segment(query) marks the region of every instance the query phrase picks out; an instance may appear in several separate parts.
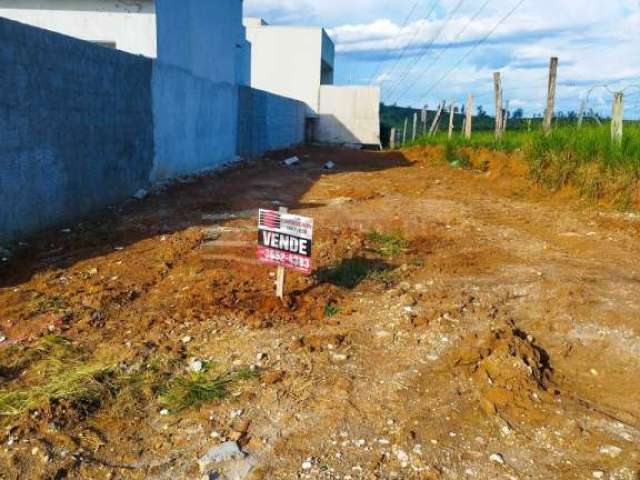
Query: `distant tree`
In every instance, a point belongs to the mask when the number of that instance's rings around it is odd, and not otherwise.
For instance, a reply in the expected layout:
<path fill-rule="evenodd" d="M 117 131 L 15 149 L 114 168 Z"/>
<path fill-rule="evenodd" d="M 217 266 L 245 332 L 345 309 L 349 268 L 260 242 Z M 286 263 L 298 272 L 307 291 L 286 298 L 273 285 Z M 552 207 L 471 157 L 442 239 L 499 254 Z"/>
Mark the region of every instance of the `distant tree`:
<path fill-rule="evenodd" d="M 524 113 L 522 108 L 517 108 L 512 114 L 512 118 L 516 120 L 522 119 L 524 117 Z"/>
<path fill-rule="evenodd" d="M 487 114 L 482 105 L 479 105 L 477 108 L 477 116 L 481 118 L 487 117 Z"/>

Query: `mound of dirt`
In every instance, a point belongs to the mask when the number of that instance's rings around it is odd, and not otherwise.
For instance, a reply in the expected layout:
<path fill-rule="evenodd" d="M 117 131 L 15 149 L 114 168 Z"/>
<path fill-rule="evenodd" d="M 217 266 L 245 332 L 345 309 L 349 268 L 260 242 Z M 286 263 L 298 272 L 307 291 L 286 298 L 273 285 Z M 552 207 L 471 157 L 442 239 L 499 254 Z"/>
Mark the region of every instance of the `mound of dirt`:
<path fill-rule="evenodd" d="M 513 324 L 509 323 L 502 327 L 493 330 L 483 338 L 475 336 L 469 348 L 463 348 L 457 364 L 469 368 L 469 373 L 478 391 L 480 403 L 484 411 L 489 414 L 505 413 L 509 415 L 537 409 L 539 405 L 551 399 L 552 373 L 549 357 L 545 351 L 535 344 L 532 337 L 519 330 Z"/>

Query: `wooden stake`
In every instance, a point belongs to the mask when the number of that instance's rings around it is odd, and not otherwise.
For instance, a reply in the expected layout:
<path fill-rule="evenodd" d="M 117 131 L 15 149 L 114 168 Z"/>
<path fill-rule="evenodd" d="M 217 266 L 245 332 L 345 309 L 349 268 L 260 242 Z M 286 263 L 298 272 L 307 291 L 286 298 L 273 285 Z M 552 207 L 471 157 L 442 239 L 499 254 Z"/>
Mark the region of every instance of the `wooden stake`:
<path fill-rule="evenodd" d="M 395 149 L 396 139 L 396 129 L 394 128 L 392 128 L 390 133 L 390 137 L 389 146 L 391 150 L 394 150 Z"/>
<path fill-rule="evenodd" d="M 624 105 L 623 101 L 624 97 L 624 92 L 616 92 L 614 96 L 612 113 L 611 130 L 611 135 L 612 141 L 619 144 L 622 142 L 623 134 L 623 117 Z"/>
<path fill-rule="evenodd" d="M 472 131 L 472 123 L 474 102 L 474 98 L 472 94 L 468 94 L 467 103 L 465 108 L 466 110 L 465 127 L 464 129 L 465 133 L 465 137 L 467 140 L 471 139 Z"/>
<path fill-rule="evenodd" d="M 552 127 L 552 122 L 554 114 L 556 90 L 558 59 L 557 57 L 552 57 L 550 61 L 547 98 L 547 102 L 543 124 L 543 129 L 545 133 L 550 134 Z"/>
<path fill-rule="evenodd" d="M 450 106 L 449 119 L 449 123 L 448 138 L 451 139 L 453 134 L 454 120 L 454 111 L 455 109 L 453 101 L 451 101 Z"/>
<path fill-rule="evenodd" d="M 434 135 L 438 128 L 439 123 L 442 112 L 444 108 L 444 102 L 443 102 L 439 104 L 436 114 L 431 126 L 429 133 L 430 136 Z"/>
<path fill-rule="evenodd" d="M 412 140 L 414 142 L 415 142 L 417 134 L 418 112 L 414 112 L 413 121 Z"/>
<path fill-rule="evenodd" d="M 408 123 L 408 118 L 405 118 L 404 126 L 403 130 L 402 143 L 403 147 L 406 143 L 406 139 Z"/>
<path fill-rule="evenodd" d="M 505 133 L 507 130 L 509 114 L 509 105 L 510 101 L 508 100 L 507 100 L 503 115 L 503 125 L 502 129 Z"/>
<path fill-rule="evenodd" d="M 495 136 L 497 140 L 502 139 L 502 129 L 503 125 L 502 116 L 502 96 L 501 77 L 500 72 L 494 72 L 495 108 Z"/>
<path fill-rule="evenodd" d="M 276 290 L 276 294 L 278 298 L 282 300 L 284 297 L 284 290 L 286 271 L 284 267 L 280 266 L 277 269 Z M 284 214 L 288 213 L 288 209 L 285 207 L 279 207 L 279 214 Z"/>

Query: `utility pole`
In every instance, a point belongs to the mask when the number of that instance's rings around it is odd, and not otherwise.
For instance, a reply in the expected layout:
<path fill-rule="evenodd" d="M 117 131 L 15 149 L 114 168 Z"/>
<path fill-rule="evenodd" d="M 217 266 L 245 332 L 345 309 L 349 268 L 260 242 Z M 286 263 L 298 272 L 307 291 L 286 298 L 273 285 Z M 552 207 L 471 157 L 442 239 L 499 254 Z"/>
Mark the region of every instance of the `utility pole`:
<path fill-rule="evenodd" d="M 465 127 L 464 129 L 465 133 L 465 137 L 468 141 L 471 137 L 472 131 L 472 120 L 473 114 L 472 114 L 474 102 L 474 98 L 472 94 L 468 94 L 467 101 L 465 109 L 466 116 L 465 121 Z"/>
<path fill-rule="evenodd" d="M 552 122 L 554 114 L 557 78 L 558 58 L 553 56 L 550 60 L 549 75 L 548 83 L 547 100 L 543 124 L 543 129 L 546 134 L 550 134 L 552 127 Z"/>
<path fill-rule="evenodd" d="M 502 97 L 501 76 L 500 72 L 494 72 L 494 82 L 495 104 L 495 134 L 496 140 L 500 140 L 502 137 L 502 129 L 503 125 L 502 116 Z"/>
<path fill-rule="evenodd" d="M 618 144 L 621 144 L 623 136 L 623 130 L 624 92 L 617 92 L 614 94 L 612 114 L 611 129 L 611 135 L 612 141 Z"/>

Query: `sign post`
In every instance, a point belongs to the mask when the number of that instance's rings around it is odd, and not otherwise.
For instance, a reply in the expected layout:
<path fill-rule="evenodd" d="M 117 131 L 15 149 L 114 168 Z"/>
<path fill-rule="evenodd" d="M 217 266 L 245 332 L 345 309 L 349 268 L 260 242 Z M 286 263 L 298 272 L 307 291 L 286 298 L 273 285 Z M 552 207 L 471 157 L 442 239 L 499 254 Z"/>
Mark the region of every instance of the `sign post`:
<path fill-rule="evenodd" d="M 287 208 L 281 207 L 279 212 L 260 209 L 259 213 L 258 236 L 258 248 L 257 255 L 260 262 L 277 266 L 276 294 L 281 300 L 284 296 L 284 288 L 286 269 L 294 270 L 307 275 L 311 275 L 312 267 L 311 259 L 312 255 L 313 219 L 289 214 Z"/>

